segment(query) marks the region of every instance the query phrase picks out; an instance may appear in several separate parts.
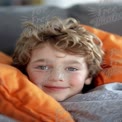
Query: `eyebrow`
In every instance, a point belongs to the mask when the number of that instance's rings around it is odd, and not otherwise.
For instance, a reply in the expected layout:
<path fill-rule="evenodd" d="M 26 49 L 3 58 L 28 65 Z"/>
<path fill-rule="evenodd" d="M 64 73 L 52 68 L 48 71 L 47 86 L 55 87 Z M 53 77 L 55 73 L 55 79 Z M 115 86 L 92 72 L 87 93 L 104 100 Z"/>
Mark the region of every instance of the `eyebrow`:
<path fill-rule="evenodd" d="M 47 59 L 36 59 L 38 60 L 34 60 L 33 63 L 44 62 L 52 62 Z"/>
<path fill-rule="evenodd" d="M 75 60 L 67 60 L 62 63 L 67 64 L 73 64 L 71 65 L 75 64 L 79 64 L 78 65 L 80 64 L 81 65 L 83 64 L 79 61 Z M 45 62 L 49 63 L 50 62 L 54 62 L 46 58 L 44 59 L 38 59 L 32 62 L 34 63 L 43 62 L 41 63 Z"/>
<path fill-rule="evenodd" d="M 82 65 L 83 64 L 79 61 L 75 60 L 71 60 L 67 61 L 64 61 L 65 64 L 78 64 Z"/>

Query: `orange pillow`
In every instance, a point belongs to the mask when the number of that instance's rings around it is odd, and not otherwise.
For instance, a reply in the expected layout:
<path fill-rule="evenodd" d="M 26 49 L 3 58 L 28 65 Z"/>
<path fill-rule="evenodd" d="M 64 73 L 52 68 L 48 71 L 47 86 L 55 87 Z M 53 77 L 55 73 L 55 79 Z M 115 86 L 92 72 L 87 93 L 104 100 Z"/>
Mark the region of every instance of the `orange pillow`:
<path fill-rule="evenodd" d="M 86 29 L 98 36 L 102 41 L 103 43 L 103 48 L 105 52 L 103 64 L 102 63 L 103 70 L 99 73 L 95 79 L 95 83 L 97 87 L 98 86 L 104 84 L 115 82 L 122 82 L 122 37 L 115 34 L 110 33 L 94 28 L 89 26 L 83 25 Z"/>
<path fill-rule="evenodd" d="M 6 64 L 0 63 L 0 113 L 16 119 L 17 120 L 24 122 L 48 122 L 63 121 L 70 122 L 74 122 L 72 118 L 68 112 L 55 100 L 51 97 L 46 94 L 39 88 L 28 80 L 28 78 L 17 69 L 11 66 Z"/>
<path fill-rule="evenodd" d="M 0 63 L 9 64 L 13 63 L 12 62 L 12 57 L 9 56 L 2 52 L 0 52 Z"/>

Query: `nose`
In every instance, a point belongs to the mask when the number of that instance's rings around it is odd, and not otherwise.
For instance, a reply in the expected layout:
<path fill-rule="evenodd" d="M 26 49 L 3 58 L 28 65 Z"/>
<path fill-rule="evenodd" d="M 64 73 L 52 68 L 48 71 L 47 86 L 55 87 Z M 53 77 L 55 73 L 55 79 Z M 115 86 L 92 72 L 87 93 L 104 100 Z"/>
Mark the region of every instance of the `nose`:
<path fill-rule="evenodd" d="M 49 80 L 52 81 L 64 81 L 64 73 L 61 69 L 57 68 L 59 69 L 54 69 L 50 72 L 49 76 Z"/>

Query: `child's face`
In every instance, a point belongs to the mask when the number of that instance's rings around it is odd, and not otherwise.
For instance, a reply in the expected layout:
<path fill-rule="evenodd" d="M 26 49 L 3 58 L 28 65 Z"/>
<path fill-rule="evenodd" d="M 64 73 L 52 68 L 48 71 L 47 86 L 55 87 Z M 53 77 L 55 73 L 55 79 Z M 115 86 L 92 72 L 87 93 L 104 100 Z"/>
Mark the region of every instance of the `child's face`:
<path fill-rule="evenodd" d="M 81 57 L 76 55 L 72 55 L 65 53 L 59 51 L 53 48 L 48 44 L 46 45 L 45 45 L 41 48 L 36 49 L 32 51 L 32 55 L 29 64 L 28 64 L 26 69 L 30 80 L 36 84 L 38 86 L 46 93 L 54 98 L 58 101 L 62 101 L 69 97 L 70 97 L 80 92 L 81 92 L 82 88 L 83 88 L 84 84 L 88 84 L 91 82 L 91 78 L 88 78 L 88 69 L 85 61 L 84 58 Z"/>

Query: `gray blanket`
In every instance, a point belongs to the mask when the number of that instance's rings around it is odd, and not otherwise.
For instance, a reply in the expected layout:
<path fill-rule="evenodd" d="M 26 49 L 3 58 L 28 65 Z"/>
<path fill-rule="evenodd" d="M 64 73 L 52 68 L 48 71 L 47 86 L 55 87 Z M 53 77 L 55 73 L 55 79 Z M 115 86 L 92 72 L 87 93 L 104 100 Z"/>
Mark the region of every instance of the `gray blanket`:
<path fill-rule="evenodd" d="M 78 94 L 68 99 L 61 103 L 71 114 L 76 122 L 122 122 L 122 83 L 113 83 L 105 85 L 96 88 L 88 93 L 82 94 Z M 9 119 L 4 116 L 0 116 L 0 122 L 16 122 L 13 120 Z M 69 122 L 64 120 L 61 121 L 57 119 L 56 118 L 56 122 Z M 68 118 L 67 119 L 68 121 Z"/>
<path fill-rule="evenodd" d="M 67 111 L 69 111 L 74 118 L 75 121 L 78 122 L 122 122 L 122 83 L 112 83 L 110 84 L 104 85 L 96 88 L 88 93 L 82 94 L 78 94 L 72 97 L 61 103 Z"/>

